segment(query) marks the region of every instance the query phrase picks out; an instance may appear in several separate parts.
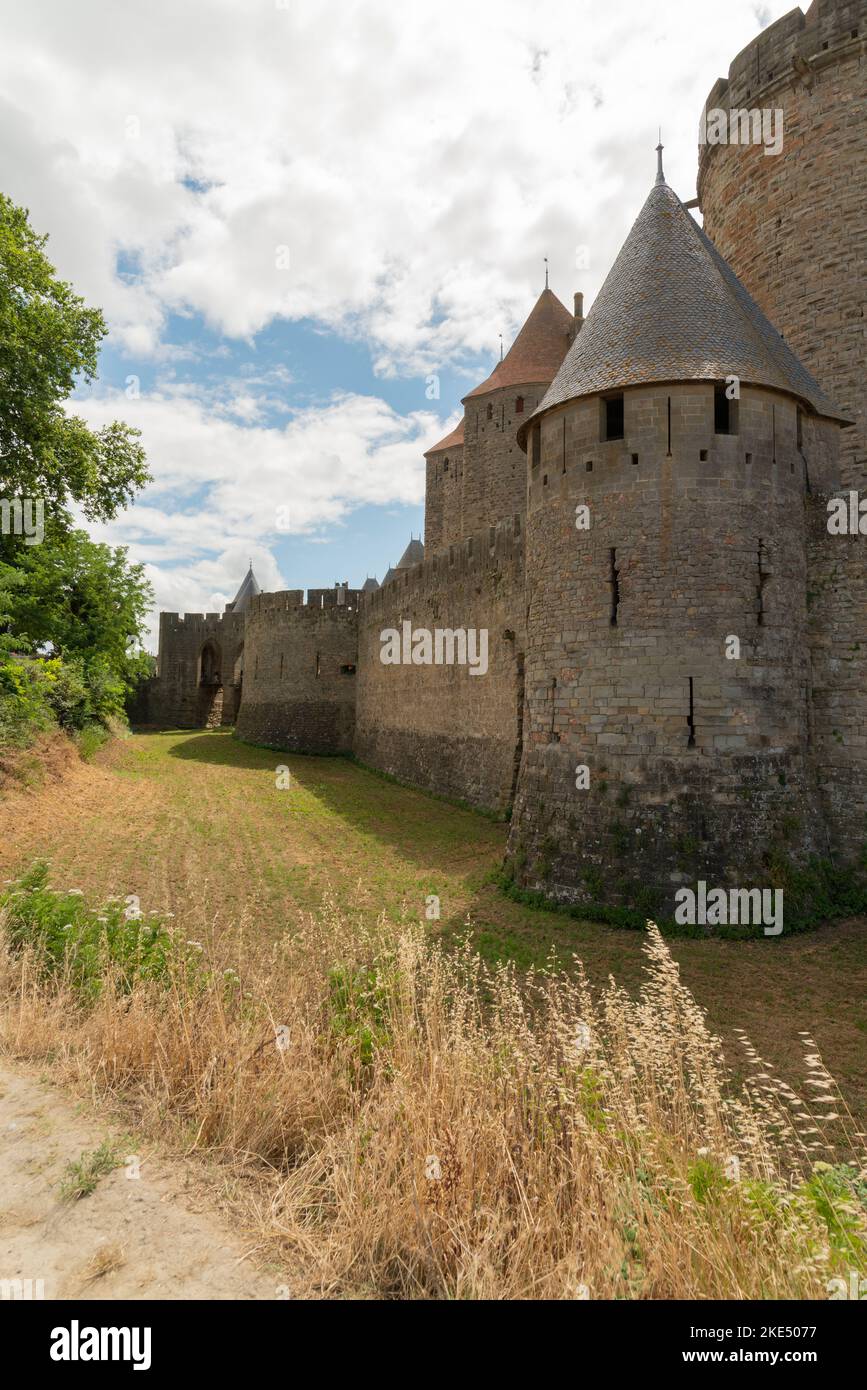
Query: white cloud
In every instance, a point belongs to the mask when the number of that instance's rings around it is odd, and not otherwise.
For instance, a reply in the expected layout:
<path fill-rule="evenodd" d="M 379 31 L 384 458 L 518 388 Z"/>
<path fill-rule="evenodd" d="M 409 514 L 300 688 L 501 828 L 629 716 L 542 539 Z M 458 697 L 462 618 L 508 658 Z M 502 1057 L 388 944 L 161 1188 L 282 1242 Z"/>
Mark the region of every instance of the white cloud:
<path fill-rule="evenodd" d="M 665 7 L 593 0 L 474 0 L 417 0 L 402 6 L 390 0 L 257 0 L 154 0 L 130 10 L 102 0 L 76 5 L 33 2 L 4 6 L 0 115 L 5 191 L 29 205 L 63 273 L 109 314 L 117 339 L 138 354 L 158 351 L 168 311 L 198 311 L 221 333 L 250 338 L 276 317 L 309 317 L 369 343 L 380 372 L 421 372 L 493 347 L 518 326 L 541 283 L 543 254 L 551 259 L 552 284 L 567 301 L 574 288 L 592 298 L 652 180 L 657 124 L 663 124 L 668 176 L 684 197 L 694 190 L 698 117 L 710 85 L 758 28 L 753 0 L 730 0 L 719 22 L 699 23 L 694 0 L 667 0 Z M 117 251 L 135 255 L 141 279 L 115 275 Z M 590 247 L 589 271 L 574 268 L 577 244 Z M 774 0 L 761 17 L 784 14 L 789 0 Z M 280 268 L 281 246 L 289 249 L 289 269 Z"/>
<path fill-rule="evenodd" d="M 212 611 L 233 594 L 251 555 L 264 588 L 284 585 L 272 550 L 284 507 L 290 531 L 320 541 L 365 503 L 415 505 L 423 497 L 423 450 L 449 429 L 429 410 L 402 416 L 381 398 L 344 393 L 293 411 L 288 370 L 250 368 L 216 384 L 207 359 L 230 356 L 220 337 L 250 340 L 277 319 L 303 319 L 365 345 L 382 378 L 456 368 L 510 340 L 541 288 L 546 254 L 553 286 L 568 305 L 579 288 L 589 306 L 654 178 L 657 125 L 663 125 L 668 179 L 685 198 L 694 190 L 699 114 L 709 89 L 758 27 L 754 0 L 729 0 L 719 18 L 705 24 L 693 0 L 639 6 L 632 0 L 473 0 L 290 0 L 153 0 L 133 8 L 101 0 L 72 5 L 59 0 L 2 1 L 0 137 L 3 191 L 28 208 L 61 274 L 109 317 L 113 344 L 173 375 L 136 401 L 108 391 L 72 405 L 95 426 L 119 416 L 142 428 L 154 482 L 129 511 L 94 535 L 127 545 L 155 581 L 157 608 Z M 171 314 L 200 315 L 219 335 L 214 346 L 175 344 L 167 328 Z M 792 0 L 772 0 L 761 17 L 778 18 Z M 588 248 L 589 269 L 576 266 L 578 247 Z"/>
<path fill-rule="evenodd" d="M 74 401 L 72 408 L 95 429 L 120 416 L 144 432 L 153 480 L 132 506 L 112 522 L 88 527 L 95 539 L 128 546 L 131 559 L 147 564 L 156 590 L 156 607 L 177 611 L 213 610 L 210 594 L 233 595 L 252 555 L 260 583 L 267 591 L 286 587 L 270 548 L 281 535 L 315 536 L 345 524 L 354 508 L 366 504 L 419 504 L 424 494 L 424 451 L 441 435 L 443 425 L 436 415 L 425 410 L 402 416 L 379 398 L 344 393 L 295 413 L 281 428 L 243 424 L 184 387 L 141 395 L 136 401 L 116 391 Z"/>

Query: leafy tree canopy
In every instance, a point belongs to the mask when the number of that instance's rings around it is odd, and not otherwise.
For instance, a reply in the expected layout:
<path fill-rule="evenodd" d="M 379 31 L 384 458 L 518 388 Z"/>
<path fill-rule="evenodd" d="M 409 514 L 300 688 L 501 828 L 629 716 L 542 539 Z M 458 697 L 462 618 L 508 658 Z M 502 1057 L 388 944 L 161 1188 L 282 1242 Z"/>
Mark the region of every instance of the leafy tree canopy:
<path fill-rule="evenodd" d="M 79 503 L 88 519 L 109 519 L 149 480 L 139 431 L 117 421 L 93 432 L 82 419 L 65 412 L 64 403 L 78 382 L 95 379 L 99 345 L 107 330 L 101 311 L 88 307 L 69 285 L 59 279 L 44 252 L 47 237 L 35 234 L 25 211 L 0 192 L 0 495 L 41 498 L 59 521 L 71 501 Z"/>
<path fill-rule="evenodd" d="M 95 543 L 81 530 L 71 530 L 49 519 L 43 543 L 30 546 L 16 536 L 0 537 L 0 627 L 5 633 L 0 641 L 7 649 L 47 651 L 66 660 L 82 659 L 86 666 L 101 662 L 121 679 L 131 676 L 139 661 L 131 652 L 140 636 L 153 596 L 142 565 L 128 563 L 126 548 Z"/>

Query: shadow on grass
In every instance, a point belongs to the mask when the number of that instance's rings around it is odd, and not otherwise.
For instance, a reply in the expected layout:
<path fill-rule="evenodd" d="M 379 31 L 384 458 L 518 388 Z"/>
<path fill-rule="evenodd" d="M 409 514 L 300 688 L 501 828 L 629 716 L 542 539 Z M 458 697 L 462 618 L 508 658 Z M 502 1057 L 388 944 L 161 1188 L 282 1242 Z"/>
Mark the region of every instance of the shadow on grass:
<path fill-rule="evenodd" d="M 502 861 L 507 831 L 505 824 L 381 777 L 345 757 L 302 755 L 238 742 L 228 730 L 208 731 L 164 731 L 157 736 L 177 739 L 166 751 L 170 757 L 192 762 L 260 771 L 272 778 L 278 765 L 288 767 L 292 780 L 353 831 L 386 844 L 399 853 L 410 869 L 435 873 L 449 870 L 472 875 L 476 884 Z"/>

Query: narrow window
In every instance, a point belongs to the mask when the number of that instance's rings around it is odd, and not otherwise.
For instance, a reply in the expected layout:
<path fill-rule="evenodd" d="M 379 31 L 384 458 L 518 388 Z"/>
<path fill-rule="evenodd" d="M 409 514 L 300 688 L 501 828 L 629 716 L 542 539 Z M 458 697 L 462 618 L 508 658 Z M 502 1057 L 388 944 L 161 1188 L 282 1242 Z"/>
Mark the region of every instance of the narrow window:
<path fill-rule="evenodd" d="M 447 458 L 444 462 L 443 468 L 446 473 L 449 471 L 449 461 Z"/>
<path fill-rule="evenodd" d="M 593 472 L 593 461 L 589 459 L 586 463 L 586 472 Z"/>
<path fill-rule="evenodd" d="M 667 456 L 671 457 L 671 443 L 672 439 L 671 422 L 671 397 L 669 396 L 667 400 Z"/>
<path fill-rule="evenodd" d="M 515 405 L 515 413 L 518 414 L 523 413 L 524 409 L 524 398 L 520 396 L 516 398 Z"/>
<path fill-rule="evenodd" d="M 639 462 L 639 455 L 634 452 L 631 456 L 631 462 L 633 466 L 638 466 Z"/>
<path fill-rule="evenodd" d="M 772 407 L 772 462 L 776 465 L 776 409 L 775 404 Z"/>
<path fill-rule="evenodd" d="M 320 654 L 317 650 L 315 660 L 315 674 L 316 678 L 319 678 L 321 673 Z"/>
<path fill-rule="evenodd" d="M 611 593 L 610 625 L 616 626 L 618 622 L 619 594 L 619 572 L 616 562 L 616 548 L 611 548 L 609 553 L 610 557 L 610 568 L 609 581 Z"/>
<path fill-rule="evenodd" d="M 280 678 L 282 681 L 284 669 L 284 655 L 281 651 L 280 660 Z"/>
<path fill-rule="evenodd" d="M 708 449 L 700 449 L 700 461 L 707 461 L 708 457 Z"/>
<path fill-rule="evenodd" d="M 714 433 L 721 435 L 737 434 L 737 402 L 728 397 L 725 385 L 718 384 L 714 386 Z"/>
<path fill-rule="evenodd" d="M 566 473 L 566 419 L 564 415 L 562 426 L 562 472 Z"/>
<path fill-rule="evenodd" d="M 745 461 L 746 465 L 751 465 L 753 456 L 751 452 L 747 452 L 745 455 Z"/>
<path fill-rule="evenodd" d="M 803 446 L 803 412 L 800 407 L 797 410 L 797 447 L 800 451 Z"/>
<path fill-rule="evenodd" d="M 356 674 L 356 666 L 353 664 L 346 664 L 340 666 L 340 673 L 345 676 L 351 676 Z"/>
<path fill-rule="evenodd" d="M 492 420 L 493 416 L 493 407 L 492 403 L 488 403 L 487 408 L 486 417 L 488 421 Z"/>
<path fill-rule="evenodd" d="M 624 439 L 624 400 L 622 392 L 616 395 L 604 398 L 602 404 L 602 439 L 606 441 Z"/>
<path fill-rule="evenodd" d="M 689 731 L 688 742 L 689 747 L 695 747 L 695 728 L 694 705 L 694 678 L 690 676 L 688 679 L 689 683 L 689 701 L 688 726 Z"/>

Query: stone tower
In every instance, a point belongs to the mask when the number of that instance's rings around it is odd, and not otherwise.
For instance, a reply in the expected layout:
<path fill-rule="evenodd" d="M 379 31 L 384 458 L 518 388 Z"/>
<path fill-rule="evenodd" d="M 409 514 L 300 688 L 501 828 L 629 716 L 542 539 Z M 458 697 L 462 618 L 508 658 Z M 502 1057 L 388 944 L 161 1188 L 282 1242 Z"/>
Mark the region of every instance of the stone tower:
<path fill-rule="evenodd" d="M 523 517 L 526 507 L 526 460 L 516 441 L 516 430 L 522 419 L 530 415 L 555 377 L 575 332 L 575 319 L 546 285 L 506 356 L 496 366 L 491 375 L 464 398 L 465 415 L 460 425 L 427 453 L 425 544 L 429 554 L 460 542 L 508 518 Z"/>
<path fill-rule="evenodd" d="M 461 538 L 462 532 L 461 518 L 464 436 L 464 419 L 457 427 L 425 453 L 426 467 L 425 521 L 425 547 L 429 555 Z"/>
<path fill-rule="evenodd" d="M 773 887 L 772 868 L 782 856 L 797 862 L 828 847 L 811 760 L 810 675 L 807 653 L 807 487 L 832 487 L 836 476 L 842 414 L 803 367 L 663 179 L 659 177 L 551 387 L 517 436 L 528 449 L 526 725 L 508 853 L 519 882 L 564 900 L 632 904 L 670 917 L 677 887 L 703 878 L 720 886 Z"/>
<path fill-rule="evenodd" d="M 856 425 L 841 436 L 841 488 L 867 497 L 867 317 L 867 0 L 815 0 L 805 15 L 797 8 L 766 29 L 732 61 L 728 77 L 718 80 L 707 99 L 706 112 L 768 109 L 782 112 L 783 145 L 778 155 L 766 155 L 761 145 L 703 142 L 699 151 L 698 195 L 706 232 L 789 343 Z M 837 843 L 856 856 L 867 834 L 867 535 L 828 538 L 826 526 L 816 525 L 812 557 L 810 645 L 815 716 L 814 738 L 823 802 Z"/>
<path fill-rule="evenodd" d="M 244 693 L 236 725 L 237 736 L 249 742 L 300 753 L 327 754 L 351 753 L 355 721 L 355 685 L 357 654 L 357 620 L 360 592 L 338 583 L 331 589 L 309 589 L 306 604 L 302 590 L 260 594 L 251 599 L 246 616 Z"/>
<path fill-rule="evenodd" d="M 234 724 L 240 708 L 243 684 L 245 619 L 250 605 L 261 592 L 251 565 L 233 601 L 226 604 L 223 613 L 160 613 L 158 673 L 140 689 L 133 715 L 135 722 L 181 728 L 214 727 Z"/>

